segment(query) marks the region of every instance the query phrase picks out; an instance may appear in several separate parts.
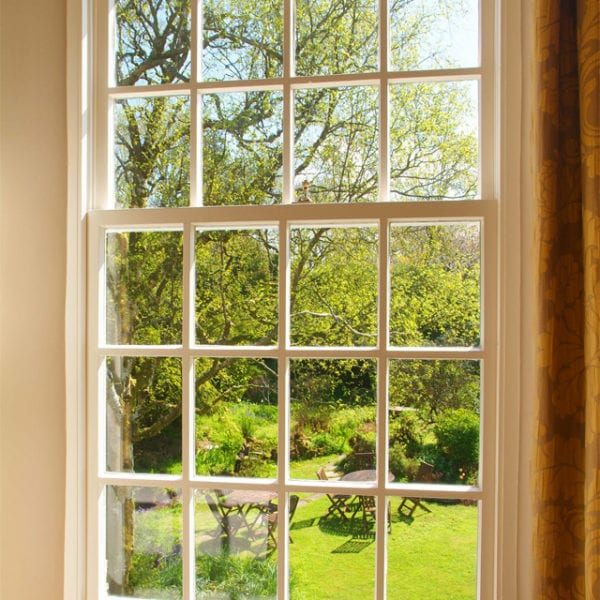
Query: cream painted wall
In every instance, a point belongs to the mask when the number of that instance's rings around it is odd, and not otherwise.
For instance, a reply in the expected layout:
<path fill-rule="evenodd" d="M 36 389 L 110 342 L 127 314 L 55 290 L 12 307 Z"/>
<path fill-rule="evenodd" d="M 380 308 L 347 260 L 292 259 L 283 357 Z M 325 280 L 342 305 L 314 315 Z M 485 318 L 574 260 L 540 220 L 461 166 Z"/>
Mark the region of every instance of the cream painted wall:
<path fill-rule="evenodd" d="M 63 546 L 65 515 L 65 401 L 64 318 L 66 271 L 67 148 L 66 143 L 66 0 L 0 0 L 0 599 L 5 600 L 55 600 L 63 597 Z"/>

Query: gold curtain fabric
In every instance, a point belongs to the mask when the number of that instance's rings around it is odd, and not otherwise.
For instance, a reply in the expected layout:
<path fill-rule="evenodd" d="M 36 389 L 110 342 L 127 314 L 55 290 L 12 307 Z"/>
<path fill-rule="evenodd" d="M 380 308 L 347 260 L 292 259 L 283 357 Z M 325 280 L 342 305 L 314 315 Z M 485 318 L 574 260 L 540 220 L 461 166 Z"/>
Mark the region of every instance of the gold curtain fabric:
<path fill-rule="evenodd" d="M 535 58 L 534 81 L 536 104 L 533 112 L 534 180 L 537 217 L 538 266 L 537 405 L 533 474 L 534 538 L 534 597 L 545 600 L 600 599 L 600 121 L 600 0 L 535 0 Z"/>

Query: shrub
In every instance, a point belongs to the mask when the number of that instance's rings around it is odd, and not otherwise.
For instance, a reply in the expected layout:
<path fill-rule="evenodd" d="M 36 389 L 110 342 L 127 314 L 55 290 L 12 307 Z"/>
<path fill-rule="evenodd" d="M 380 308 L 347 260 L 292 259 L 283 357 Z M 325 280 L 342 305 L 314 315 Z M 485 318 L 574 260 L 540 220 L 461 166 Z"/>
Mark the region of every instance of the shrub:
<path fill-rule="evenodd" d="M 439 456 L 435 462 L 436 469 L 443 472 L 445 481 L 469 483 L 476 478 L 479 456 L 479 415 L 467 409 L 458 409 L 449 411 L 441 415 L 434 424 L 434 432 L 438 441 L 438 450 Z"/>
<path fill-rule="evenodd" d="M 424 425 L 417 413 L 404 411 L 390 419 L 389 430 L 389 441 L 390 447 L 398 443 L 403 449 L 407 457 L 413 458 L 418 457 L 422 450 L 423 438 L 423 429 Z"/>
<path fill-rule="evenodd" d="M 402 444 L 396 442 L 390 447 L 389 454 L 389 469 L 394 475 L 395 481 L 414 481 L 420 462 L 418 458 L 409 457 L 405 454 L 404 449 Z"/>
<path fill-rule="evenodd" d="M 374 461 L 376 444 L 376 435 L 374 431 L 362 433 L 357 433 L 351 437 L 348 441 L 351 449 L 347 456 L 340 460 L 338 467 L 345 473 L 351 472 L 357 470 L 367 468 L 371 468 L 375 465 L 369 463 L 365 458 L 371 456 L 371 462 Z"/>

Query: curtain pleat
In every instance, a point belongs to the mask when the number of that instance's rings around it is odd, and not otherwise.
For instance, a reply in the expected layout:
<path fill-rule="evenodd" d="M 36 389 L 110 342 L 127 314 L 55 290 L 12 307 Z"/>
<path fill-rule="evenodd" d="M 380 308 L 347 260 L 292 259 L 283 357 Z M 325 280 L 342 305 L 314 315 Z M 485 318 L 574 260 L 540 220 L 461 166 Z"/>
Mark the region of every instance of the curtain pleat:
<path fill-rule="evenodd" d="M 535 9 L 536 38 L 534 80 L 536 104 L 533 108 L 534 181 L 537 216 L 538 271 L 537 410 L 533 474 L 535 597 L 546 600 L 600 599 L 600 159 L 600 0 L 536 0 Z"/>

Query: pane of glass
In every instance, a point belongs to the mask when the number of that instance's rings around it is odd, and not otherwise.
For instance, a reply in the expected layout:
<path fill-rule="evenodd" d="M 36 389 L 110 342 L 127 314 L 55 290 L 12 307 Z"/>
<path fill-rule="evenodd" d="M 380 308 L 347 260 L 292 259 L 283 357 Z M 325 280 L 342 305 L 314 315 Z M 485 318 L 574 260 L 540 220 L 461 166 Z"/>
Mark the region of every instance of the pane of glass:
<path fill-rule="evenodd" d="M 134 208 L 184 206 L 189 203 L 190 123 L 190 107 L 189 98 L 185 96 L 161 97 L 116 100 L 114 104 L 114 120 L 115 202 L 117 208 Z"/>
<path fill-rule="evenodd" d="M 437 83 L 404 83 L 390 86 L 390 148 L 391 152 L 390 169 L 390 188 L 391 200 L 435 200 L 473 198 L 479 195 L 478 184 L 479 157 L 478 140 L 478 87 L 476 82 L 470 81 Z"/>
<path fill-rule="evenodd" d="M 326 2 L 311 0 L 296 0 L 296 74 L 309 76 L 320 75 L 359 73 L 376 71 L 378 63 L 378 0 L 340 0 L 332 2 Z"/>
<path fill-rule="evenodd" d="M 392 69 L 397 70 L 411 70 L 470 67 L 479 65 L 478 30 L 478 0 L 390 0 L 390 40 Z"/>
<path fill-rule="evenodd" d="M 225 0 L 205 0 L 203 6 L 204 31 L 203 50 L 203 79 L 216 81 L 233 80 L 269 79 L 282 76 L 283 4 L 281 0 L 269 0 L 249 3 L 238 3 Z"/>
<path fill-rule="evenodd" d="M 241 345 L 274 345 L 277 341 L 278 297 L 278 231 L 272 227 L 263 229 L 213 230 L 198 229 L 196 235 L 196 340 L 198 344 Z"/>
<path fill-rule="evenodd" d="M 281 202 L 282 190 L 282 93 L 270 91 L 251 91 L 235 93 L 211 94 L 203 95 L 203 205 L 273 204 Z"/>
<path fill-rule="evenodd" d="M 376 88 L 359 86 L 344 88 L 320 88 L 295 91 L 295 183 L 300 200 L 307 200 L 301 192 L 303 181 L 307 182 L 309 199 L 316 203 L 335 202 L 342 203 L 376 201 L 378 192 L 378 93 Z"/>
<path fill-rule="evenodd" d="M 234 598 L 275 599 L 277 594 L 277 501 L 276 494 L 261 490 L 213 490 L 197 490 L 195 503 L 196 599 Z"/>
<path fill-rule="evenodd" d="M 122 231 L 106 233 L 106 343 L 119 345 L 130 344 L 181 344 L 183 235 L 180 231 Z"/>
<path fill-rule="evenodd" d="M 190 76 L 190 15 L 189 0 L 149 0 L 142 2 L 138 0 L 114 0 L 116 19 L 116 80 L 118 85 L 130 86 L 135 85 L 162 84 L 188 81 Z"/>
<path fill-rule="evenodd" d="M 106 490 L 106 505 L 107 583 L 108 593 L 121 598 L 182 599 L 182 521 L 181 490 L 147 487 L 129 487 L 109 486 Z"/>
<path fill-rule="evenodd" d="M 375 579 L 375 530 L 371 511 L 369 507 L 363 512 L 360 497 L 347 498 L 347 510 L 338 513 L 329 510 L 331 503 L 326 495 L 314 494 L 301 497 L 290 527 L 290 533 L 293 543 L 289 544 L 290 559 L 290 599 L 295 600 L 313 599 L 326 600 L 355 599 L 374 599 Z"/>
<path fill-rule="evenodd" d="M 476 484 L 478 480 L 480 436 L 480 361 L 456 360 L 392 360 L 389 367 L 389 467 L 397 481 L 409 481 L 431 483 Z"/>
<path fill-rule="evenodd" d="M 481 298 L 480 270 L 481 262 L 480 239 L 480 228 L 478 223 L 457 223 L 429 225 L 392 225 L 390 232 L 390 344 L 397 346 L 478 346 L 480 342 Z"/>
<path fill-rule="evenodd" d="M 413 600 L 446 600 L 450 599 L 473 600 L 477 599 L 477 552 L 478 506 L 470 501 L 449 501 L 422 499 L 416 508 L 414 502 L 398 498 L 390 498 L 391 510 L 391 533 L 387 537 L 387 598 Z"/>
<path fill-rule="evenodd" d="M 378 242 L 377 227 L 363 226 L 359 227 L 294 227 L 291 231 L 291 267 L 290 286 L 291 344 L 306 346 L 374 346 L 377 342 L 377 295 L 378 273 L 377 264 Z"/>
<path fill-rule="evenodd" d="M 198 475 L 222 475 L 248 477 L 275 477 L 277 472 L 277 448 L 278 430 L 277 407 L 277 363 L 275 359 L 246 358 L 202 358 L 195 361 L 195 407 L 196 471 Z"/>
<path fill-rule="evenodd" d="M 181 474 L 181 413 L 182 405 L 181 382 L 181 360 L 174 358 L 146 357 L 106 357 L 106 448 L 107 470 L 112 471 Z"/>
<path fill-rule="evenodd" d="M 375 447 L 376 437 L 376 364 L 375 360 L 349 359 L 315 360 L 309 359 L 290 360 L 290 474 L 293 479 L 322 479 L 339 478 L 351 472 L 366 470 L 366 480 L 374 480 L 376 463 Z"/>

